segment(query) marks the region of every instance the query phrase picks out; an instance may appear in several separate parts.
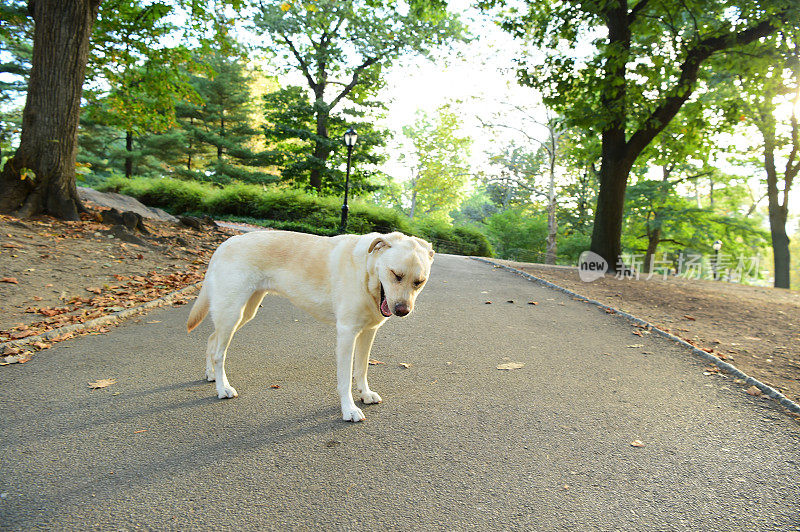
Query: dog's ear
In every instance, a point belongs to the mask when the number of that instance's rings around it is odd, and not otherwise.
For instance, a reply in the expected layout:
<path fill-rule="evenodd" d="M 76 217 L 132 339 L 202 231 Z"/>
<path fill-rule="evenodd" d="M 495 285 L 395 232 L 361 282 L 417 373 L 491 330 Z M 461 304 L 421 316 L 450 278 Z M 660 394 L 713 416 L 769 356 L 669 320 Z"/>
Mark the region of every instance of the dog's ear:
<path fill-rule="evenodd" d="M 427 250 L 429 254 L 429 258 L 432 260 L 435 254 L 431 244 L 427 241 L 423 239 L 417 237 L 413 237 L 421 246 Z"/>
<path fill-rule="evenodd" d="M 377 237 L 370 245 L 368 249 L 368 253 L 372 253 L 373 251 L 377 251 L 381 249 L 392 247 L 383 237 Z"/>

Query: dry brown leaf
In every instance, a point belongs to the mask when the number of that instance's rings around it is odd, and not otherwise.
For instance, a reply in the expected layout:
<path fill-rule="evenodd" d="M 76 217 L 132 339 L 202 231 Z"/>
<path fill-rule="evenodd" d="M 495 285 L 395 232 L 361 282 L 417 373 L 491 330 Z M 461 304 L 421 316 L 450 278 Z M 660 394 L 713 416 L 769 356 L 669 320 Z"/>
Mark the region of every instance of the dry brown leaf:
<path fill-rule="evenodd" d="M 280 385 L 274 384 L 272 385 L 270 385 L 269 388 L 274 389 L 279 389 L 280 387 Z"/>
<path fill-rule="evenodd" d="M 95 382 L 89 382 L 88 384 L 91 389 L 98 389 L 105 388 L 116 383 L 117 382 L 115 378 L 109 379 L 100 379 Z"/>
<path fill-rule="evenodd" d="M 492 302 L 490 301 L 485 301 L 485 304 L 492 304 Z"/>
<path fill-rule="evenodd" d="M 369 365 L 383 365 L 386 363 L 375 359 L 369 359 Z"/>
<path fill-rule="evenodd" d="M 625 347 L 632 348 L 640 348 L 644 347 L 644 344 L 631 344 L 633 345 L 628 345 Z"/>
<path fill-rule="evenodd" d="M 684 315 L 684 318 L 691 321 L 696 321 L 696 318 L 692 316 L 688 315 Z"/>
<path fill-rule="evenodd" d="M 630 445 L 633 447 L 643 447 L 646 445 L 640 440 L 635 440 L 630 443 Z"/>
<path fill-rule="evenodd" d="M 399 367 L 406 368 L 406 369 L 411 367 L 411 364 L 409 363 L 398 363 Z"/>
<path fill-rule="evenodd" d="M 18 284 L 18 280 L 14 277 L 2 277 L 4 278 L 0 278 L 0 282 L 8 283 L 13 284 Z"/>
<path fill-rule="evenodd" d="M 523 368 L 525 364 L 524 363 L 516 362 L 509 362 L 507 363 L 499 364 L 496 368 L 496 369 L 501 370 L 510 370 Z"/>
<path fill-rule="evenodd" d="M 762 396 L 762 391 L 756 386 L 754 385 L 752 386 L 746 390 L 746 393 L 752 396 Z"/>
<path fill-rule="evenodd" d="M 85 289 L 90 292 L 97 294 L 101 294 L 102 290 L 101 288 L 93 287 L 86 287 Z"/>
<path fill-rule="evenodd" d="M 531 305 L 538 305 L 538 302 L 534 301 L 529 301 L 528 304 Z"/>

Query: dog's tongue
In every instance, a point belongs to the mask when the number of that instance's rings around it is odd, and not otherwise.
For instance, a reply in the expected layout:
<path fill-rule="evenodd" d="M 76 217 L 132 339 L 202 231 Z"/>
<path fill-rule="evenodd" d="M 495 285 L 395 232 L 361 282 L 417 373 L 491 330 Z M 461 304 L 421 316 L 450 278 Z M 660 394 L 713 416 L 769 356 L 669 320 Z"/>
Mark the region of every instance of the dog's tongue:
<path fill-rule="evenodd" d="M 384 316 L 387 317 L 391 316 L 391 312 L 390 312 L 387 299 L 384 298 L 381 303 L 380 308 L 381 311 Z"/>

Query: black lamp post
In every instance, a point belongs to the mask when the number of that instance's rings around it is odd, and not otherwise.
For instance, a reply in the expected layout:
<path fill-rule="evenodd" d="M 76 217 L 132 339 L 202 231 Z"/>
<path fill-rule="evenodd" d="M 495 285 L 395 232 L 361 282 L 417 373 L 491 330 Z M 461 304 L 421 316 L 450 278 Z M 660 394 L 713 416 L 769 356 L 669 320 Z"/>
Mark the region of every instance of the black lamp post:
<path fill-rule="evenodd" d="M 345 233 L 349 208 L 348 205 L 349 181 L 352 151 L 357 141 L 357 132 L 351 127 L 344 133 L 344 143 L 347 147 L 347 160 L 346 179 L 343 205 L 341 215 L 340 233 Z"/>
<path fill-rule="evenodd" d="M 719 253 L 721 249 L 723 244 L 721 240 L 717 240 L 712 244 L 712 248 L 715 252 L 715 257 L 714 261 L 713 272 L 714 280 L 718 280 L 719 276 L 718 270 L 719 264 Z"/>

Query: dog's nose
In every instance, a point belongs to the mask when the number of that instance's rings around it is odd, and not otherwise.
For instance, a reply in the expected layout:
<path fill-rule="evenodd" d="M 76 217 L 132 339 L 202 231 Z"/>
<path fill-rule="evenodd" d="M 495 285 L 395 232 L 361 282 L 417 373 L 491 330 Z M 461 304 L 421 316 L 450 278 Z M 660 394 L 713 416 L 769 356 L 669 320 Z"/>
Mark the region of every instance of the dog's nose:
<path fill-rule="evenodd" d="M 410 310 L 407 304 L 401 303 L 399 303 L 395 305 L 394 309 L 394 313 L 399 316 L 405 316 L 409 314 Z"/>

